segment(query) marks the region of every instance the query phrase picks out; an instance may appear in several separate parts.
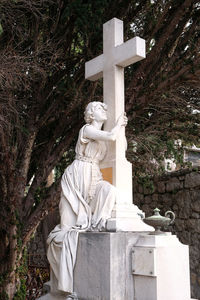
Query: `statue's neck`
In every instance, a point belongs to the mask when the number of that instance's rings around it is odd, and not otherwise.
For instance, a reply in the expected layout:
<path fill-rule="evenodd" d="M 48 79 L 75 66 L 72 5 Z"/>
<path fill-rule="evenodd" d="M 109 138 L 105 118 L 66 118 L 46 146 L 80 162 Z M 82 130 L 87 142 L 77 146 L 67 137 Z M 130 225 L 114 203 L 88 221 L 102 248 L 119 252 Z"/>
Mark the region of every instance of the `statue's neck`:
<path fill-rule="evenodd" d="M 93 120 L 94 121 L 90 124 L 92 125 L 97 129 L 101 130 L 102 127 L 104 122 L 103 121 L 99 121 Z"/>

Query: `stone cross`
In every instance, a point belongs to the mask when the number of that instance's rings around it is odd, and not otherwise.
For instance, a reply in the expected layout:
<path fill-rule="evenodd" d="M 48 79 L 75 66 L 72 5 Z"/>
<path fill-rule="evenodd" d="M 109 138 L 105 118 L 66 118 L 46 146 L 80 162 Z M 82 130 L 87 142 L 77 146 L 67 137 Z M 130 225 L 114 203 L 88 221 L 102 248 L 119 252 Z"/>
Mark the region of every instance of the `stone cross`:
<path fill-rule="evenodd" d="M 144 58 L 145 58 L 145 40 L 138 37 L 132 38 L 124 43 L 123 36 L 123 21 L 114 18 L 103 25 L 103 54 L 87 62 L 85 66 L 85 78 L 94 81 L 103 77 L 103 98 L 108 107 L 108 119 L 104 126 L 104 130 L 110 130 L 114 127 L 119 116 L 124 113 L 124 68 Z M 116 142 L 110 142 L 108 153 L 101 167 L 102 172 L 106 179 L 112 182 L 113 185 L 117 187 L 117 189 L 126 193 L 126 197 L 123 197 L 123 200 L 119 198 L 118 203 L 132 203 L 132 167 L 125 157 L 126 146 L 125 139 L 125 130 L 122 130 Z"/>

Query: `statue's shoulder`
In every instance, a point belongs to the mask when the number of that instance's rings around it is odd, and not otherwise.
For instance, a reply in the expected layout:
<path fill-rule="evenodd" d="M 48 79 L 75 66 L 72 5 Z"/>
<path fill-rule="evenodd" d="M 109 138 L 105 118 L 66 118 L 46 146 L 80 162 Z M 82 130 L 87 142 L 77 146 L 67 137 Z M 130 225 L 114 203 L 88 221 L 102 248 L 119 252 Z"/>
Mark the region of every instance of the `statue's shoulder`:
<path fill-rule="evenodd" d="M 86 128 L 89 126 L 90 126 L 90 124 L 86 124 L 80 129 L 79 134 L 79 141 L 80 139 L 81 143 L 85 143 L 84 144 L 89 142 L 90 141 L 87 137 L 86 139 L 84 133 Z"/>
<path fill-rule="evenodd" d="M 89 126 L 90 126 L 90 124 L 86 124 L 82 126 L 79 131 L 79 137 L 82 136 L 83 137 L 85 129 Z"/>

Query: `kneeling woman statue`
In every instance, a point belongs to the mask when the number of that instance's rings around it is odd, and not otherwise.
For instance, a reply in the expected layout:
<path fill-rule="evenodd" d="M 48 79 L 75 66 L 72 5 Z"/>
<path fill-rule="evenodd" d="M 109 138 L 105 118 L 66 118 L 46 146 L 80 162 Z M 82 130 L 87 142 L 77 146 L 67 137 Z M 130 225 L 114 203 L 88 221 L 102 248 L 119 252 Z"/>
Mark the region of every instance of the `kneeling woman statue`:
<path fill-rule="evenodd" d="M 51 293 L 64 292 L 68 299 L 76 299 L 75 293 L 73 293 L 73 271 L 76 259 L 76 253 L 78 241 L 78 233 L 82 231 L 101 231 L 106 230 L 106 221 L 111 217 L 111 213 L 115 203 L 116 195 L 115 187 L 103 179 L 100 171 L 99 162 L 105 157 L 106 151 L 106 141 L 115 141 L 119 132 L 121 127 L 127 125 L 127 117 L 121 116 L 118 120 L 115 127 L 109 132 L 101 129 L 104 123 L 107 119 L 107 106 L 100 102 L 92 102 L 87 105 L 85 112 L 85 118 L 86 124 L 80 130 L 78 139 L 75 150 L 76 156 L 72 164 L 67 167 L 62 177 L 61 185 L 62 189 L 59 207 L 60 215 L 60 224 L 56 226 L 49 236 L 47 241 L 48 245 L 48 251 L 47 255 L 51 268 Z"/>

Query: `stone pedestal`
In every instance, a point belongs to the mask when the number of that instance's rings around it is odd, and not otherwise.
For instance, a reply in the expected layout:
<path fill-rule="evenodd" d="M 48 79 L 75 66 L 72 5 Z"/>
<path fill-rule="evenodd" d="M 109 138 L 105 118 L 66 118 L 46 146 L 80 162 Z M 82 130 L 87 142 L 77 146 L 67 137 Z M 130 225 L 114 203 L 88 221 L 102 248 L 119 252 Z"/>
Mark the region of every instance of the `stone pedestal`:
<path fill-rule="evenodd" d="M 110 233 L 106 232 L 104 233 L 81 233 L 79 237 L 79 243 L 74 276 L 74 290 L 78 293 L 78 300 L 133 300 L 134 291 L 131 261 L 132 246 L 136 243 L 140 234 L 128 232 L 122 232 Z"/>
<path fill-rule="evenodd" d="M 156 236 L 145 233 L 118 232 L 114 233 L 84 233 L 80 234 L 79 244 L 77 258 L 77 263 L 75 269 L 74 288 L 77 293 L 80 300 L 131 300 L 135 299 L 140 300 L 190 300 L 190 290 L 189 259 L 188 246 L 181 244 L 175 235 L 168 234 Z"/>
<path fill-rule="evenodd" d="M 135 297 L 134 299 L 141 300 L 187 300 L 191 299 L 190 294 L 190 285 L 189 262 L 189 247 L 180 243 L 177 237 L 168 233 L 168 235 L 141 235 L 132 250 L 132 269 L 134 285 Z"/>
<path fill-rule="evenodd" d="M 147 233 L 135 232 L 115 232 L 111 233 L 107 232 L 86 232 L 79 235 L 79 242 L 77 254 L 77 258 L 74 273 L 74 290 L 77 294 L 79 300 L 178 300 L 190 300 L 189 259 L 188 246 L 181 244 L 176 236 L 170 234 L 155 236 Z M 41 300 L 63 300 L 67 298 L 63 294 L 52 295 L 51 293 L 41 298 Z"/>

